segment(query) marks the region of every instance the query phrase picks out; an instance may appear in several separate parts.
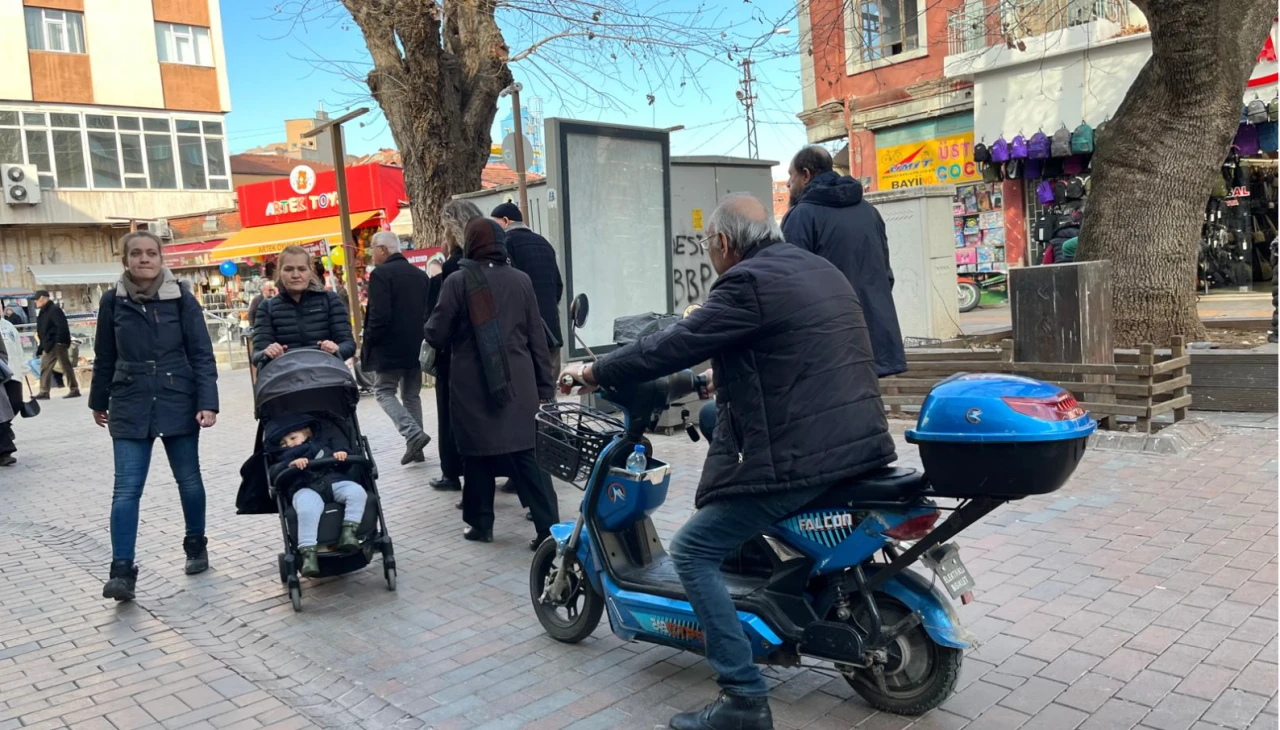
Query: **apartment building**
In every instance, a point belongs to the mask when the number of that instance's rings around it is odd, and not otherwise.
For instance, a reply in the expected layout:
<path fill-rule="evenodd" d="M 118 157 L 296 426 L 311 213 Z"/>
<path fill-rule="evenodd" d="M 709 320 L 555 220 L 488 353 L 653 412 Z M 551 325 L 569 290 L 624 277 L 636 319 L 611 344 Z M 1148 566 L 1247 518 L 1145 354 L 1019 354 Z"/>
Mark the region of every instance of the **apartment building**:
<path fill-rule="evenodd" d="M 58 292 L 69 311 L 93 309 L 99 291 L 119 275 L 114 243 L 132 224 L 170 235 L 164 222 L 168 217 L 234 207 L 224 119 L 230 104 L 218 0 L 0 0 L 0 143 L 0 170 L 7 181 L 0 213 L 0 296 L 43 288 Z M 10 194 L 18 177 L 24 178 L 22 193 Z"/>

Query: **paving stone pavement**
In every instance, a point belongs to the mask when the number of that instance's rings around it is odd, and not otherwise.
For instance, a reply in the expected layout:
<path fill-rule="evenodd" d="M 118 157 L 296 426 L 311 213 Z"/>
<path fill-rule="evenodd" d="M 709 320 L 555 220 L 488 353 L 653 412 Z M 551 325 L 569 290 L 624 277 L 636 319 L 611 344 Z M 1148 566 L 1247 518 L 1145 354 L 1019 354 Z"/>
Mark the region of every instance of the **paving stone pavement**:
<path fill-rule="evenodd" d="M 19 465 L 0 471 L 0 729 L 29 728 L 644 728 L 660 727 L 673 712 L 700 706 L 716 693 L 709 669 L 697 656 L 615 639 L 605 624 L 579 646 L 560 645 L 545 636 L 529 606 L 527 540 L 532 531 L 512 497 L 499 496 L 495 544 L 463 542 L 455 495 L 426 488 L 436 463 L 400 467 L 401 441 L 371 398 L 362 400 L 359 417 L 381 461 L 380 485 L 397 554 L 399 591 L 387 592 L 377 560 L 365 571 L 305 585 L 305 612 L 295 615 L 278 582 L 275 558 L 282 540 L 275 517 L 234 515 L 239 468 L 255 435 L 247 374 L 223 372 L 220 423 L 202 436 L 212 569 L 194 578 L 182 573 L 180 506 L 164 457 L 157 454 L 141 512 L 138 601 L 119 605 L 99 597 L 109 558 L 108 518 L 112 473 L 109 437 L 93 425 L 84 401 L 48 401 L 40 418 L 17 422 Z M 808 669 L 767 669 L 778 728 L 887 730 L 1032 729 L 1268 730 L 1277 728 L 1277 435 L 1274 428 L 1249 428 L 1225 418 L 1218 438 L 1191 455 L 1165 456 L 1090 451 L 1072 481 L 1057 493 L 1004 506 L 956 540 L 978 583 L 975 602 L 957 611 L 982 644 L 966 656 L 958 691 L 942 708 L 916 719 L 874 712 L 840 680 Z M 655 451 L 677 466 L 670 495 L 655 521 L 666 538 L 689 516 L 703 445 L 681 437 L 655 437 Z M 561 515 L 574 513 L 576 489 L 560 483 Z M 914 447 L 899 442 L 902 464 L 919 465 Z"/>

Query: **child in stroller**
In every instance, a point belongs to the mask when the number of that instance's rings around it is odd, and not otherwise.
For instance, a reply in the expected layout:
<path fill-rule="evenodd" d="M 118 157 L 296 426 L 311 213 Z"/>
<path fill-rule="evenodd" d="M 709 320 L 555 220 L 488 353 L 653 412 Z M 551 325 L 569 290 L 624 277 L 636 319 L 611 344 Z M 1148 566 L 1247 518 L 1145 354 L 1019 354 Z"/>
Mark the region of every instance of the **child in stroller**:
<path fill-rule="evenodd" d="M 345 506 L 340 536 L 336 546 L 338 552 L 348 554 L 357 552 L 362 548 L 357 532 L 364 515 L 367 495 L 363 487 L 357 482 L 345 477 L 343 464 L 349 455 L 344 451 L 337 450 L 317 436 L 319 425 L 306 414 L 286 414 L 271 421 L 267 429 L 267 443 L 273 445 L 268 452 L 270 463 L 270 480 L 276 490 L 285 492 L 297 515 L 297 544 L 303 559 L 300 573 L 305 577 L 317 577 L 321 574 L 318 553 L 318 531 L 326 502 L 336 502 Z M 332 459 L 340 463 L 334 466 L 311 466 L 312 461 Z"/>

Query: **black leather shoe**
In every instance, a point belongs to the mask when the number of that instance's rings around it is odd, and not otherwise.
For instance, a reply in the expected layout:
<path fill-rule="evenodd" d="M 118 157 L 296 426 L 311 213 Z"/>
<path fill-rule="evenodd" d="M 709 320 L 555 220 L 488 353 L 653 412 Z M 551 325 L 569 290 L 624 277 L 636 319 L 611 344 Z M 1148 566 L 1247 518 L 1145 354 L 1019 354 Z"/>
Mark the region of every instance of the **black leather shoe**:
<path fill-rule="evenodd" d="M 34 396 L 33 395 L 33 400 L 50 400 L 50 393 L 40 393 Z"/>
<path fill-rule="evenodd" d="M 550 533 L 536 536 L 530 542 L 530 550 L 536 552 L 539 547 L 544 541 L 550 537 Z"/>
<path fill-rule="evenodd" d="M 65 399 L 72 399 L 81 397 L 81 393 L 78 391 L 72 391 L 62 397 Z"/>
<path fill-rule="evenodd" d="M 489 543 L 493 543 L 493 536 L 491 531 L 482 531 L 474 527 L 466 527 L 463 534 L 465 540 L 484 542 Z"/>
<path fill-rule="evenodd" d="M 512 479 L 509 478 L 497 486 L 497 490 L 503 493 L 510 494 L 515 494 L 517 491 Z"/>
<path fill-rule="evenodd" d="M 671 730 L 773 730 L 774 726 L 767 697 L 747 697 L 732 695 L 726 692 L 722 692 L 716 700 L 700 711 L 676 714 L 668 723 Z"/>
<path fill-rule="evenodd" d="M 460 491 L 462 488 L 461 482 L 457 479 L 442 476 L 430 479 L 428 483 L 432 489 L 443 491 Z"/>
<path fill-rule="evenodd" d="M 408 439 L 406 443 L 406 451 L 401 460 L 401 465 L 406 465 L 417 462 L 426 461 L 422 450 L 431 442 L 431 437 L 423 431 Z"/>
<path fill-rule="evenodd" d="M 460 510 L 464 509 L 464 505 L 462 500 L 459 500 L 459 501 L 455 503 L 455 508 L 459 510 Z"/>
<path fill-rule="evenodd" d="M 103 597 L 114 599 L 118 601 L 132 601 L 135 596 L 137 570 L 132 561 L 124 560 L 115 560 L 111 563 L 109 579 L 105 584 L 103 590 Z"/>
<path fill-rule="evenodd" d="M 0 466 L 12 466 L 17 463 L 17 459 L 11 455 L 7 454 L 0 457 Z"/>

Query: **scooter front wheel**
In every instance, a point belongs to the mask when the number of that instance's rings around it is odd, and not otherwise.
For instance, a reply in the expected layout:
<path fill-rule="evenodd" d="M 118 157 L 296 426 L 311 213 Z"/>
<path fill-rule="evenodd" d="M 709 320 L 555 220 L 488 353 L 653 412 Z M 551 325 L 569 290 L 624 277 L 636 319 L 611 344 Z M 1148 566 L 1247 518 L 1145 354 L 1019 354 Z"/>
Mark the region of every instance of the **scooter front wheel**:
<path fill-rule="evenodd" d="M 876 709 L 901 715 L 919 715 L 940 705 L 951 695 L 957 681 L 963 655 L 962 650 L 939 645 L 930 638 L 922 625 L 917 624 L 894 639 L 886 649 L 886 661 L 878 666 L 880 678 L 872 668 L 842 668 L 842 673 L 852 688 Z M 891 626 L 910 615 L 910 610 L 898 601 L 878 592 L 874 597 L 884 626 Z M 869 623 L 866 610 L 855 611 L 854 619 L 864 636 Z"/>
<path fill-rule="evenodd" d="M 535 613 L 546 632 L 556 640 L 566 643 L 578 643 L 590 635 L 598 625 L 602 616 L 604 605 L 603 597 L 596 592 L 577 561 L 572 559 L 565 596 L 544 596 L 559 570 L 564 569 L 565 560 L 557 555 L 557 542 L 549 537 L 538 548 L 533 557 L 530 576 L 530 593 Z"/>

